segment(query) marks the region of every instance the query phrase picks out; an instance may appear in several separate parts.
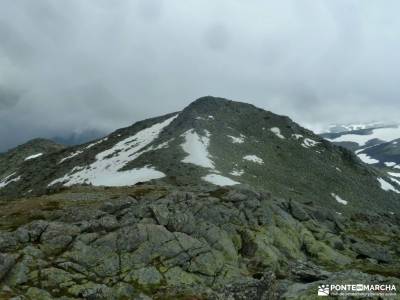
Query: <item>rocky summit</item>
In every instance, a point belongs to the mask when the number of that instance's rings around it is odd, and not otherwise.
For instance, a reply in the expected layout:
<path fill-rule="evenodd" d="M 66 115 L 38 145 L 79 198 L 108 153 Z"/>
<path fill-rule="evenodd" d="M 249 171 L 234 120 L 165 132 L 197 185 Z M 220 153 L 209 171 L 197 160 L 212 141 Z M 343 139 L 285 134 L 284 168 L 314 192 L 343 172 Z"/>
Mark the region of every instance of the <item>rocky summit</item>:
<path fill-rule="evenodd" d="M 213 97 L 205 97 L 197 100 L 180 112 L 142 121 L 90 143 L 46 151 L 13 149 L 19 160 L 0 158 L 3 167 L 0 184 L 0 299 L 236 299 L 318 299 L 318 286 L 326 284 L 392 284 L 400 288 L 400 186 L 387 172 L 364 163 L 351 151 L 331 143 L 287 118 L 246 104 Z"/>

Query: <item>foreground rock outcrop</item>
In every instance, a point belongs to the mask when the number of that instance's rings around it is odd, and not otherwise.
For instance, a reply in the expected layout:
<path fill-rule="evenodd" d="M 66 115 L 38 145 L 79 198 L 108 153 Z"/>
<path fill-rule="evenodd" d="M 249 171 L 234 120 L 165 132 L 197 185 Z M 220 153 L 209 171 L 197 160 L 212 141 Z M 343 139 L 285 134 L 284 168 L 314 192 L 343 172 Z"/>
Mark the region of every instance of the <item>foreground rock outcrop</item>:
<path fill-rule="evenodd" d="M 317 298 L 318 284 L 359 282 L 400 284 L 400 265 L 399 218 L 395 215 L 343 214 L 311 204 L 305 205 L 292 201 L 274 198 L 271 194 L 241 187 L 213 188 L 203 186 L 180 188 L 165 186 L 140 185 L 130 188 L 100 190 L 88 187 L 83 191 L 66 190 L 53 195 L 14 201 L 3 205 L 0 238 L 0 299 L 310 299 Z M 29 209 L 23 203 L 29 203 Z"/>

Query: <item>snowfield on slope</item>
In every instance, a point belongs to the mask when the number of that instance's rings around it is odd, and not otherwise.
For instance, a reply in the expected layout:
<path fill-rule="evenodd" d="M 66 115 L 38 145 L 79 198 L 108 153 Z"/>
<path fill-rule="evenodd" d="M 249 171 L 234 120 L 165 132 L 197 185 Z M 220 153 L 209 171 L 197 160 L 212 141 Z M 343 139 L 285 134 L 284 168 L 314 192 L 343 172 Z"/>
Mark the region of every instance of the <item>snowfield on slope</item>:
<path fill-rule="evenodd" d="M 88 183 L 97 186 L 119 186 L 132 185 L 144 181 L 161 178 L 166 175 L 150 166 L 124 171 L 120 171 L 127 163 L 136 159 L 142 154 L 152 150 L 156 150 L 166 146 L 165 143 L 156 147 L 146 147 L 150 144 L 158 137 L 162 130 L 170 124 L 177 116 L 176 115 L 166 120 L 140 131 L 134 135 L 119 142 L 109 149 L 99 153 L 96 156 L 96 161 L 87 166 L 76 167 L 64 176 L 51 182 L 49 186 L 59 183 L 61 183 L 65 186 L 70 186 L 76 184 Z"/>
<path fill-rule="evenodd" d="M 193 128 L 190 130 L 186 131 L 183 135 L 185 139 L 184 143 L 181 145 L 183 150 L 188 154 L 182 161 L 184 163 L 190 163 L 202 167 L 213 169 L 215 168 L 214 163 L 211 159 L 211 156 L 208 151 L 208 147 L 210 142 L 210 134 L 207 130 L 205 136 L 201 136 L 196 133 Z"/>
<path fill-rule="evenodd" d="M 240 183 L 233 180 L 229 178 L 225 177 L 221 175 L 215 174 L 210 174 L 203 177 L 201 178 L 204 180 L 213 184 L 220 186 L 228 186 L 240 184 Z"/>

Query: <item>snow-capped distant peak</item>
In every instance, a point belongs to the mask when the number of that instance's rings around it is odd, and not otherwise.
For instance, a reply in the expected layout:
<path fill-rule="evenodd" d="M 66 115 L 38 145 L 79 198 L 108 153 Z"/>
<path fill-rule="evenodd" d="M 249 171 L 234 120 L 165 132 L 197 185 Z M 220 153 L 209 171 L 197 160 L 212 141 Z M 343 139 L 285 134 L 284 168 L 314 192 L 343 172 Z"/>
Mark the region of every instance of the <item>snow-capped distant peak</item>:
<path fill-rule="evenodd" d="M 370 132 L 363 134 L 358 134 L 353 132 L 345 133 L 337 137 L 333 138 L 328 138 L 326 139 L 332 142 L 350 142 L 357 143 L 360 147 L 364 147 L 369 141 L 376 139 L 384 142 L 388 142 L 400 138 L 400 126 L 392 126 L 390 127 L 384 127 L 374 128 L 370 129 Z"/>
<path fill-rule="evenodd" d="M 333 124 L 328 126 L 328 128 L 324 131 L 331 133 L 335 133 L 346 132 L 362 130 L 373 128 L 384 127 L 396 126 L 398 124 L 394 122 L 386 122 L 374 121 L 372 122 L 363 123 L 343 124 Z"/>

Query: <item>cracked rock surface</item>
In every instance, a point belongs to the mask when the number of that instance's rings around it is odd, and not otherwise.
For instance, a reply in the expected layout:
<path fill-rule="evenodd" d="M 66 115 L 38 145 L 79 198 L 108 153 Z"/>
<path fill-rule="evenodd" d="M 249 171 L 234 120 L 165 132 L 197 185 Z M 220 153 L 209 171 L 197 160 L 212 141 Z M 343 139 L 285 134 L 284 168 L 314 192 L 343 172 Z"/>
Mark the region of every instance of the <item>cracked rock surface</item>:
<path fill-rule="evenodd" d="M 28 210 L 16 199 L 11 213 L 3 212 L 0 235 L 0 299 L 315 299 L 318 284 L 359 282 L 400 284 L 399 241 L 399 218 L 392 215 L 341 215 L 325 208 L 274 198 L 271 194 L 241 187 L 219 188 L 201 187 L 174 188 L 147 185 L 128 189 L 103 191 L 103 198 L 89 197 L 97 200 L 79 202 L 79 193 L 68 191 L 38 199 L 30 198 L 28 203 L 39 203 L 41 208 L 36 214 L 34 206 Z M 97 193 L 96 189 L 86 188 L 85 194 Z"/>

